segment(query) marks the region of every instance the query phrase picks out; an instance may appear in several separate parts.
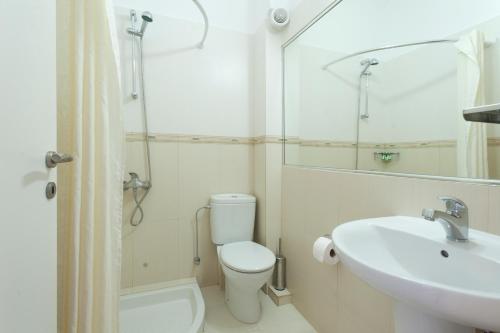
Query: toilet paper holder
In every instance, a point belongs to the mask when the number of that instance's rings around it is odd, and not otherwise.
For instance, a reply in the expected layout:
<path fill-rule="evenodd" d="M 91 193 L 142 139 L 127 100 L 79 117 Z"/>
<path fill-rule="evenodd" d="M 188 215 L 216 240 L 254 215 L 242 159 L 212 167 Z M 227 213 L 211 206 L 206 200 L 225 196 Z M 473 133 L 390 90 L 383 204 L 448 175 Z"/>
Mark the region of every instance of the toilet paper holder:
<path fill-rule="evenodd" d="M 333 258 L 336 256 L 336 253 L 334 249 L 331 249 L 329 255 L 332 259 Z M 325 234 L 321 237 L 329 238 L 327 239 L 333 240 L 331 234 Z"/>

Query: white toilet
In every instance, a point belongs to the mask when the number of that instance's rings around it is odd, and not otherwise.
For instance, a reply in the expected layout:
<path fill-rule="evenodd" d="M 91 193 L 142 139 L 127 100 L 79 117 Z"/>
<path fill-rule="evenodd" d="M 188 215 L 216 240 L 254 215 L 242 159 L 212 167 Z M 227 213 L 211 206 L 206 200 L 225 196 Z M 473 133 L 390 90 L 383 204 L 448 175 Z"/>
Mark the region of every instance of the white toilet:
<path fill-rule="evenodd" d="M 255 323 L 260 319 L 261 307 L 258 296 L 259 290 L 272 275 L 275 262 L 275 255 L 267 248 L 252 241 L 253 235 L 255 216 L 256 198 L 246 194 L 219 194 L 211 196 L 211 209 L 210 218 L 212 242 L 217 245 L 218 258 L 225 276 L 225 299 L 231 313 L 239 320 L 246 323 Z"/>

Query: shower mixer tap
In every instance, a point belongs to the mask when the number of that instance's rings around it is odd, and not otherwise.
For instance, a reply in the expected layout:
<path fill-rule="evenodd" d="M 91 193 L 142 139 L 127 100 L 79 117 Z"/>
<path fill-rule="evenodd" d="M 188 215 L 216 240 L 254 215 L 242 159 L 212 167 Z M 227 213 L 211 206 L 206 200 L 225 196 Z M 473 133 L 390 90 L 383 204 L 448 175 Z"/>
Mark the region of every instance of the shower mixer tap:
<path fill-rule="evenodd" d="M 149 192 L 152 186 L 151 180 L 141 180 L 137 173 L 130 172 L 130 181 L 123 181 L 123 190 L 126 191 L 132 188 L 132 196 L 135 203 L 135 206 L 130 217 L 130 224 L 135 227 L 139 225 L 143 221 L 144 215 L 143 209 L 141 205 L 144 200 Z M 142 195 L 139 194 L 139 189 L 144 189 Z M 135 217 L 138 212 L 139 216 L 138 221 Z"/>
<path fill-rule="evenodd" d="M 140 188 L 147 190 L 151 189 L 151 182 L 149 181 L 142 181 L 138 175 L 137 173 L 131 172 L 129 173 L 130 177 L 130 181 L 124 181 L 123 183 L 123 187 L 124 191 L 129 190 L 127 189 L 132 189 L 135 191 Z"/>

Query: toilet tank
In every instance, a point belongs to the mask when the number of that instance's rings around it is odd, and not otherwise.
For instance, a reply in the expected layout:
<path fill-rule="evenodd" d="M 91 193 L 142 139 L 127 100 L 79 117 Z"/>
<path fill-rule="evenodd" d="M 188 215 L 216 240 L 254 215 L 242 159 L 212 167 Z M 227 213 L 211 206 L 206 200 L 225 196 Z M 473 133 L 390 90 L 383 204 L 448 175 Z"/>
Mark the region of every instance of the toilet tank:
<path fill-rule="evenodd" d="M 211 208 L 210 213 L 211 237 L 214 244 L 220 245 L 240 241 L 253 241 L 253 235 L 255 218 L 256 198 L 247 194 L 217 194 L 211 196 L 210 201 Z"/>

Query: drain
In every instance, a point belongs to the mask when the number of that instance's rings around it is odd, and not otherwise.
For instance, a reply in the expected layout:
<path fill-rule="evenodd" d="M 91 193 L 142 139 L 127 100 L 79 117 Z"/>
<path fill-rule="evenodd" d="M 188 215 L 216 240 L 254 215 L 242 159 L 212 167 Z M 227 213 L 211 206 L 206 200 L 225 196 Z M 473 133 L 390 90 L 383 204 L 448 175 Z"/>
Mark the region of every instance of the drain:
<path fill-rule="evenodd" d="M 447 251 L 443 250 L 440 252 L 441 254 L 444 258 L 448 258 L 449 257 L 449 253 Z"/>

